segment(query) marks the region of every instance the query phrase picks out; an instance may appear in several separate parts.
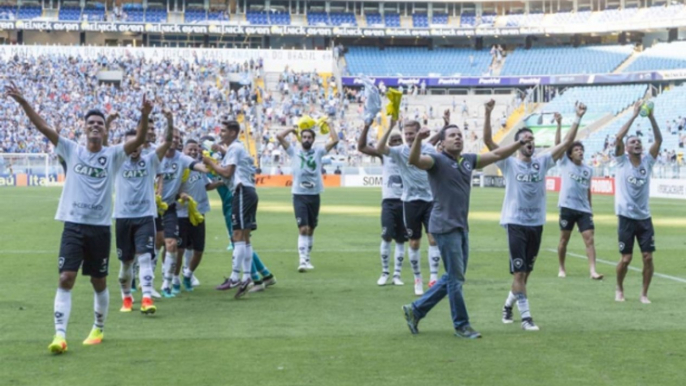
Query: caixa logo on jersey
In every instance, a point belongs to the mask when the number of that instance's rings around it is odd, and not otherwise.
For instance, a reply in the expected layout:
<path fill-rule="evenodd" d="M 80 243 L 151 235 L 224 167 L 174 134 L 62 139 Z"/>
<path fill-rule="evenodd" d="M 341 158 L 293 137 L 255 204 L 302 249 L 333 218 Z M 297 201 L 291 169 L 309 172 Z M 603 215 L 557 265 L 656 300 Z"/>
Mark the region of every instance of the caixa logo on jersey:
<path fill-rule="evenodd" d="M 646 179 L 642 178 L 638 178 L 631 176 L 627 178 L 627 181 L 631 184 L 635 186 L 640 187 L 644 186 L 646 183 Z"/>
<path fill-rule="evenodd" d="M 75 173 L 95 178 L 103 178 L 107 177 L 107 172 L 105 169 L 93 167 L 79 163 L 74 166 L 74 171 Z"/>
<path fill-rule="evenodd" d="M 124 170 L 122 174 L 124 178 L 139 178 L 144 177 L 148 175 L 148 171 L 144 169 L 142 170 Z"/>
<path fill-rule="evenodd" d="M 542 181 L 542 179 L 539 174 L 535 173 L 530 174 L 522 173 L 518 173 L 516 176 L 516 180 L 520 182 L 529 182 L 534 183 Z"/>

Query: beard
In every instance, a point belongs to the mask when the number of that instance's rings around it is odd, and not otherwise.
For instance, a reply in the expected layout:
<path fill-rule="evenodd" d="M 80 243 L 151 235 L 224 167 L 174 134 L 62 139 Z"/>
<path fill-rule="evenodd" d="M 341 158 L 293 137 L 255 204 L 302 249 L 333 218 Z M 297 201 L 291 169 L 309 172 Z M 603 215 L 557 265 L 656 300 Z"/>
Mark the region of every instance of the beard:
<path fill-rule="evenodd" d="M 302 145 L 303 149 L 309 151 L 311 149 L 312 145 L 312 143 L 310 142 L 302 142 Z"/>

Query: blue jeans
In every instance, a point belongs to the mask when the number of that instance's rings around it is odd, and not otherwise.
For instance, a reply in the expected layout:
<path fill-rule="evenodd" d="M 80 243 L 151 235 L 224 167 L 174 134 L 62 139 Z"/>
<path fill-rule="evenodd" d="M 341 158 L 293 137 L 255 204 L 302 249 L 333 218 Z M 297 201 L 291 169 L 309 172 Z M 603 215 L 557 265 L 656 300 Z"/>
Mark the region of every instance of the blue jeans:
<path fill-rule="evenodd" d="M 419 299 L 413 303 L 414 313 L 418 319 L 425 317 L 431 309 L 447 295 L 449 299 L 453 324 L 456 329 L 469 325 L 469 319 L 462 291 L 468 260 L 468 232 L 460 229 L 448 233 L 438 234 L 432 234 L 438 245 L 443 260 L 446 273 Z"/>

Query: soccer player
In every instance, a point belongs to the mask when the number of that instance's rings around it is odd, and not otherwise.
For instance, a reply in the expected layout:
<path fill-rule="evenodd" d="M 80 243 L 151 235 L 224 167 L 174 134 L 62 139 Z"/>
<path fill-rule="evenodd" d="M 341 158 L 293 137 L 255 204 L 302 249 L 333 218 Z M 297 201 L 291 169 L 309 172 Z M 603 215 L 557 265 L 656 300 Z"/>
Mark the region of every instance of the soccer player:
<path fill-rule="evenodd" d="M 239 298 L 246 294 L 253 284 L 251 273 L 253 251 L 250 242 L 250 235 L 252 231 L 257 229 L 256 213 L 258 204 L 258 198 L 255 187 L 255 168 L 253 159 L 238 138 L 240 131 L 240 124 L 235 121 L 224 121 L 220 133 L 222 144 L 228 146 L 225 156 L 220 164 L 215 163 L 213 158 L 205 156 L 203 160 L 209 168 L 224 179 L 225 183 L 233 191 L 232 216 L 232 221 L 234 248 L 233 254 L 232 273 L 217 289 L 224 290 L 238 288 L 235 298 Z M 241 266 L 243 271 L 243 277 L 239 280 Z"/>
<path fill-rule="evenodd" d="M 429 128 L 422 128 L 414 139 L 409 157 L 409 163 L 427 172 L 434 199 L 428 230 L 436 240 L 443 260 L 446 273 L 418 300 L 402 307 L 409 328 L 412 334 L 418 334 L 418 322 L 440 301 L 447 295 L 449 299 L 453 324 L 457 336 L 470 339 L 480 338 L 481 334 L 471 327 L 462 291 L 468 260 L 468 218 L 469 204 L 472 181 L 472 173 L 475 168 L 481 168 L 508 157 L 521 147 L 531 141 L 531 137 L 523 138 L 512 144 L 482 155 L 470 154 L 462 154 L 464 142 L 462 133 L 456 125 L 448 125 L 440 131 L 439 138 L 442 142 L 443 151 L 439 154 L 422 155 L 422 140 L 429 137 Z"/>
<path fill-rule="evenodd" d="M 121 263 L 119 275 L 119 279 L 123 302 L 120 312 L 131 312 L 133 304 L 132 289 L 132 284 L 134 273 L 134 262 L 138 260 L 139 270 L 139 278 L 143 294 L 141 312 L 145 314 L 154 314 L 157 309 L 152 300 L 153 277 L 154 279 L 152 260 L 154 254 L 155 236 L 155 219 L 157 212 L 155 197 L 154 179 L 160 166 L 160 162 L 172 144 L 173 136 L 173 120 L 171 112 L 165 108 L 164 114 L 167 119 L 167 126 L 164 143 L 153 151 L 142 155 L 143 145 L 136 149 L 124 162 L 118 171 L 115 181 L 115 202 L 114 211 L 117 254 Z M 129 141 L 137 135 L 137 131 L 133 130 L 125 133 L 125 140 Z M 150 122 L 142 117 L 141 124 Z"/>
<path fill-rule="evenodd" d="M 298 272 L 305 272 L 315 268 L 311 263 L 311 253 L 313 246 L 313 235 L 317 226 L 320 207 L 320 195 L 323 190 L 322 163 L 322 157 L 337 145 L 339 141 L 335 128 L 331 125 L 329 134 L 330 140 L 323 146 L 313 146 L 315 141 L 315 132 L 310 129 L 300 131 L 301 143 L 300 149 L 292 146 L 286 138 L 290 133 L 295 133 L 297 129 L 293 128 L 286 129 L 277 134 L 277 139 L 290 157 L 293 178 L 292 189 L 294 211 L 299 231 L 298 244 L 299 261 Z"/>
<path fill-rule="evenodd" d="M 525 127 L 518 130 L 515 135 L 515 141 L 525 140 L 528 144 L 519 149 L 518 157 L 510 157 L 496 163 L 502 172 L 505 179 L 506 188 L 500 223 L 507 230 L 510 255 L 510 271 L 513 276 L 512 288 L 504 304 L 502 322 L 508 324 L 513 322 L 512 307 L 516 300 L 522 319 L 522 328 L 526 331 L 538 331 L 539 327 L 533 321 L 526 292 L 526 285 L 540 248 L 541 238 L 546 218 L 546 194 L 545 177 L 547 172 L 572 144 L 576 136 L 580 120 L 586 111 L 586 106 L 580 103 L 576 107 L 576 118 L 563 142 L 552 148 L 550 152 L 539 156 L 534 156 L 535 144 L 532 131 Z M 492 139 L 490 118 L 495 103 L 492 99 L 485 106 L 484 142 L 490 151 L 500 148 Z"/>
<path fill-rule="evenodd" d="M 160 172 L 163 181 L 162 194 L 162 199 L 168 206 L 162 217 L 164 231 L 165 245 L 165 257 L 163 265 L 163 270 L 164 280 L 162 288 L 162 296 L 169 298 L 176 296 L 172 291 L 172 281 L 176 266 L 179 230 L 178 225 L 178 218 L 176 210 L 176 202 L 182 182 L 182 176 L 185 169 L 207 173 L 208 170 L 203 163 L 185 155 L 177 150 L 181 141 L 180 134 L 178 130 L 174 128 L 172 144 L 162 161 Z"/>
<path fill-rule="evenodd" d="M 97 110 L 89 110 L 85 116 L 85 134 L 88 142 L 83 146 L 58 135 L 31 106 L 14 83 L 6 87 L 6 94 L 20 105 L 32 123 L 55 147 L 56 153 L 66 162 L 69 172 L 60 198 L 56 219 L 64 223 L 58 262 L 59 282 L 54 304 L 54 319 L 56 335 L 48 348 L 51 353 L 60 354 L 67 351 L 66 333 L 71 307 L 71 292 L 79 269 L 83 264 L 82 273 L 90 277 L 94 292 L 94 325 L 83 345 L 100 344 L 104 336 L 103 331 L 109 304 L 109 295 L 106 282 L 111 241 L 112 189 L 116 172 L 128 155 L 132 153 L 143 144 L 147 133 L 147 125 L 143 125 L 133 140 L 117 146 L 103 147 L 105 132 L 105 115 Z M 144 98 L 141 111 L 145 120 L 150 113 L 153 105 Z"/>
<path fill-rule="evenodd" d="M 625 145 L 624 139 L 641 109 L 641 101 L 635 104 L 633 116 L 620 130 L 616 138 L 616 144 L 615 155 L 617 163 L 616 170 L 616 178 L 615 211 L 618 217 L 619 250 L 621 257 L 616 269 L 617 275 L 617 284 L 615 300 L 621 302 L 625 301 L 623 284 L 633 253 L 634 239 L 638 240 L 643 262 L 643 283 L 640 301 L 645 304 L 649 304 L 648 291 L 654 271 L 653 256 L 655 249 L 654 230 L 649 205 L 650 180 L 653 166 L 659 153 L 663 139 L 651 108 L 648 115 L 653 131 L 654 141 L 649 150 L 648 154 L 644 156 L 641 139 L 636 136 L 627 136 Z"/>
<path fill-rule="evenodd" d="M 428 227 L 433 204 L 433 198 L 428 178 L 426 171 L 420 169 L 408 163 L 410 147 L 413 143 L 420 128 L 419 121 L 407 121 L 402 129 L 405 140 L 405 145 L 388 147 L 388 141 L 391 134 L 391 130 L 386 131 L 377 145 L 377 152 L 390 158 L 399 166 L 403 184 L 403 191 L 402 196 L 404 221 L 410 243 L 409 256 L 415 279 L 414 290 L 417 296 L 423 295 L 423 281 L 420 266 L 420 244 L 423 226 L 429 240 L 429 257 L 430 275 L 429 288 L 437 282 L 441 255 L 438 247 L 434 239 L 428 232 Z M 422 154 L 436 154 L 435 148 L 431 145 L 424 143 L 422 147 Z"/>
<path fill-rule="evenodd" d="M 382 230 L 381 235 L 382 239 L 380 249 L 382 273 L 376 284 L 382 286 L 386 284 L 390 275 L 389 268 L 391 241 L 395 239 L 395 260 L 394 273 L 392 281 L 393 285 L 403 285 L 401 278 L 401 273 L 404 256 L 404 244 L 407 240 L 407 234 L 403 219 L 403 207 L 401 199 L 403 188 L 403 184 L 398 164 L 390 157 L 379 153 L 376 148 L 368 145 L 367 140 L 370 124 L 365 124 L 363 130 L 358 139 L 358 151 L 371 156 L 380 158 L 382 162 L 382 201 L 381 222 Z M 394 147 L 402 145 L 402 137 L 399 131 L 393 131 L 389 138 L 389 146 Z M 393 130 L 396 122 L 392 121 L 389 130 Z"/>
<path fill-rule="evenodd" d="M 560 241 L 558 247 L 559 269 L 558 277 L 566 278 L 565 262 L 567 247 L 572 231 L 576 225 L 583 238 L 590 267 L 590 277 L 594 280 L 601 280 L 604 276 L 596 271 L 596 253 L 594 243 L 594 225 L 593 221 L 591 189 L 592 169 L 583 162 L 584 156 L 584 145 L 579 141 L 574 141 L 567 150 L 565 155 L 560 158 L 557 165 L 560 171 L 561 183 L 558 205 L 560 209 L 559 223 L 561 232 Z M 555 139 L 555 146 L 561 144 L 561 128 L 562 116 L 555 112 L 555 119 L 557 123 L 557 129 Z"/>

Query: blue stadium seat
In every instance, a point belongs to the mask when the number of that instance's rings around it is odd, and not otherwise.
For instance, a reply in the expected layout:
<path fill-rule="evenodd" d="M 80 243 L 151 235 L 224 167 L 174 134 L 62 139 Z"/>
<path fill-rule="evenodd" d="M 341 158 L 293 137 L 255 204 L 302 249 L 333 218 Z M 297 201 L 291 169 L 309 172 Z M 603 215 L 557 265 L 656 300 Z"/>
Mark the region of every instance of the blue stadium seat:
<path fill-rule="evenodd" d="M 613 46 L 594 46 L 574 48 L 570 47 L 543 47 L 528 49 L 518 49 L 508 55 L 500 74 L 504 76 L 529 75 L 577 74 L 608 73 L 616 69 L 631 53 L 633 49 L 631 45 L 621 46 L 615 45 Z"/>
<path fill-rule="evenodd" d="M 77 21 L 81 20 L 81 8 L 75 7 L 61 7 L 58 15 L 58 19 L 62 21 Z"/>
<path fill-rule="evenodd" d="M 413 25 L 414 27 L 419 28 L 424 28 L 428 27 L 429 23 L 428 22 L 428 15 L 424 13 L 413 13 L 412 15 Z"/>
<path fill-rule="evenodd" d="M 623 72 L 633 72 L 644 71 L 663 70 L 682 69 L 686 68 L 686 42 L 679 41 L 668 43 L 659 43 L 652 47 L 647 49 L 633 62 Z"/>
<path fill-rule="evenodd" d="M 388 27 L 400 27 L 400 15 L 396 13 L 385 13 L 384 16 L 385 21 L 385 25 Z"/>
<path fill-rule="evenodd" d="M 26 20 L 37 18 L 42 16 L 42 11 L 41 7 L 32 6 L 29 6 L 25 7 L 20 7 L 17 13 L 17 19 L 21 19 Z"/>
<path fill-rule="evenodd" d="M 434 13 L 432 17 L 432 18 L 431 24 L 439 25 L 443 25 L 448 24 L 448 18 L 449 18 L 447 14 L 439 13 Z"/>
<path fill-rule="evenodd" d="M 194 23 L 205 22 L 207 19 L 207 14 L 205 10 L 199 9 L 187 9 L 185 12 L 184 19 L 186 23 Z"/>
<path fill-rule="evenodd" d="M 368 26 L 378 25 L 382 25 L 384 24 L 382 16 L 380 13 L 369 13 L 365 15 L 366 17 L 366 22 Z"/>
<path fill-rule="evenodd" d="M 270 24 L 267 12 L 263 11 L 250 11 L 246 13 L 246 19 L 250 24 L 255 25 L 268 25 Z"/>

